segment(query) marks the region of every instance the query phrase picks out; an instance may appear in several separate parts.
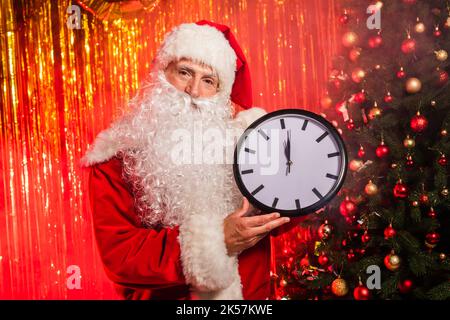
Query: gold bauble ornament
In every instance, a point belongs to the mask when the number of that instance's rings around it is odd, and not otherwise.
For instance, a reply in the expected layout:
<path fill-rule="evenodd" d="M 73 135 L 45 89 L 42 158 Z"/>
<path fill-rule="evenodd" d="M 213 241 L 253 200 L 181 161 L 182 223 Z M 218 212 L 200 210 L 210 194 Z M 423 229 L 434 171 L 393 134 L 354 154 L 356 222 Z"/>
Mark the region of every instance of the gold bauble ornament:
<path fill-rule="evenodd" d="M 440 136 L 447 136 L 448 133 L 446 129 L 442 129 L 444 130 L 441 130 L 440 134 L 442 135 Z"/>
<path fill-rule="evenodd" d="M 385 257 L 384 262 L 385 265 L 388 270 L 392 271 L 396 271 L 401 265 L 401 259 L 398 255 L 397 256 L 393 250 L 390 254 Z"/>
<path fill-rule="evenodd" d="M 440 253 L 439 256 L 440 260 L 443 261 L 446 259 L 446 254 L 444 253 Z"/>
<path fill-rule="evenodd" d="M 415 147 L 415 140 L 408 135 L 407 136 L 404 140 L 403 143 L 404 147 L 410 149 Z"/>
<path fill-rule="evenodd" d="M 448 54 L 446 50 L 440 49 L 442 50 L 435 51 L 436 58 L 437 60 L 442 62 L 447 60 L 448 56 Z"/>
<path fill-rule="evenodd" d="M 392 169 L 396 169 L 398 165 L 396 163 L 392 163 L 391 166 Z"/>
<path fill-rule="evenodd" d="M 412 201 L 411 204 L 413 207 L 418 207 L 419 206 L 419 202 L 415 200 L 416 201 Z"/>
<path fill-rule="evenodd" d="M 369 182 L 366 184 L 365 189 L 364 188 L 366 194 L 370 196 L 375 195 L 378 193 L 378 188 L 376 184 L 374 184 L 370 179 Z"/>
<path fill-rule="evenodd" d="M 421 22 L 418 22 L 414 27 L 414 31 L 419 34 L 425 32 L 426 28 L 425 24 Z"/>
<path fill-rule="evenodd" d="M 342 43 L 344 46 L 345 47 L 350 47 L 354 46 L 357 42 L 358 41 L 358 37 L 356 33 L 351 31 L 349 31 L 344 34 L 342 38 Z"/>
<path fill-rule="evenodd" d="M 330 236 L 332 232 L 332 228 L 328 223 L 326 220 L 323 224 L 319 227 L 318 232 L 319 237 L 323 240 L 327 240 Z"/>
<path fill-rule="evenodd" d="M 446 196 L 448 196 L 449 192 L 450 191 L 446 188 L 444 188 L 443 190 L 442 188 L 441 195 Z"/>
<path fill-rule="evenodd" d="M 433 105 L 433 107 L 436 106 L 436 101 L 432 100 L 430 103 L 432 107 Z"/>
<path fill-rule="evenodd" d="M 407 92 L 412 94 L 420 91 L 422 87 L 422 83 L 421 82 L 418 78 L 412 77 L 408 79 L 407 80 L 405 83 L 405 88 Z"/>
<path fill-rule="evenodd" d="M 323 109 L 329 109 L 327 108 L 331 107 L 333 101 L 332 100 L 330 96 L 326 95 L 321 98 L 320 103 Z"/>
<path fill-rule="evenodd" d="M 348 286 L 345 280 L 339 277 L 333 281 L 331 285 L 331 290 L 334 295 L 340 297 L 345 296 L 348 292 Z"/>
<path fill-rule="evenodd" d="M 361 68 L 357 68 L 355 69 L 354 69 L 351 75 L 352 80 L 356 83 L 358 83 L 362 82 L 362 81 L 366 75 L 365 71 Z"/>
<path fill-rule="evenodd" d="M 382 110 L 379 107 L 375 106 L 373 107 L 369 110 L 368 116 L 370 120 L 372 120 L 374 119 L 382 114 Z"/>
<path fill-rule="evenodd" d="M 349 166 L 350 170 L 353 171 L 358 171 L 363 166 L 363 162 L 362 160 L 354 159 L 350 161 Z"/>

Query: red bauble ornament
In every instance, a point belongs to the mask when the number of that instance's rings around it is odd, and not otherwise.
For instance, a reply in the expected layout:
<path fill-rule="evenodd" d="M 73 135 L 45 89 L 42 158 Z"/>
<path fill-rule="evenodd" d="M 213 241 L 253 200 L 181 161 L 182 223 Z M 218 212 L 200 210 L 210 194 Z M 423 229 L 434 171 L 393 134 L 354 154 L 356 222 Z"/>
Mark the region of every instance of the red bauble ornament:
<path fill-rule="evenodd" d="M 377 48 L 381 46 L 382 44 L 382 39 L 381 35 L 377 35 L 370 37 L 368 41 L 368 44 L 370 48 Z"/>
<path fill-rule="evenodd" d="M 400 180 L 399 180 L 394 187 L 393 190 L 394 197 L 398 199 L 402 199 L 407 198 L 409 191 L 406 185 Z"/>
<path fill-rule="evenodd" d="M 419 133 L 425 131 L 428 125 L 428 121 L 427 118 L 420 114 L 419 110 L 415 116 L 411 118 L 410 125 L 411 129 L 415 132 Z"/>
<path fill-rule="evenodd" d="M 349 51 L 349 59 L 353 62 L 357 61 L 361 55 L 362 49 L 358 47 L 359 48 L 354 48 Z"/>
<path fill-rule="evenodd" d="M 356 256 L 353 250 L 354 249 L 350 249 L 348 253 L 347 254 L 347 258 L 348 262 L 352 262 L 356 261 Z"/>
<path fill-rule="evenodd" d="M 429 218 L 434 219 L 437 217 L 436 211 L 435 211 L 433 207 L 431 207 L 429 212 L 427 214 Z"/>
<path fill-rule="evenodd" d="M 361 240 L 364 244 L 365 243 L 369 242 L 371 238 L 367 231 L 365 231 L 363 235 L 361 236 Z"/>
<path fill-rule="evenodd" d="M 357 208 L 356 204 L 347 197 L 341 202 L 340 207 L 340 212 L 342 216 L 347 217 L 353 215 L 357 212 Z"/>
<path fill-rule="evenodd" d="M 438 164 L 442 166 L 446 166 L 447 164 L 447 159 L 445 155 L 446 154 L 442 154 L 438 160 Z"/>
<path fill-rule="evenodd" d="M 366 101 L 366 95 L 364 91 L 363 91 L 356 93 L 354 96 L 354 100 L 356 103 L 360 103 L 360 104 Z"/>
<path fill-rule="evenodd" d="M 419 202 L 424 205 L 428 204 L 429 200 L 429 198 L 427 194 L 421 194 L 419 198 Z"/>
<path fill-rule="evenodd" d="M 404 70 L 402 66 L 399 71 L 397 73 L 397 78 L 401 79 L 405 77 L 406 76 L 406 72 Z"/>
<path fill-rule="evenodd" d="M 384 158 L 389 155 L 390 149 L 389 151 L 389 147 L 384 144 L 384 141 L 381 141 L 380 145 L 376 148 L 376 153 L 377 157 L 381 159 Z"/>
<path fill-rule="evenodd" d="M 369 300 L 370 298 L 370 293 L 369 289 L 360 282 L 360 283 L 354 290 L 354 298 L 357 300 Z"/>
<path fill-rule="evenodd" d="M 392 226 L 392 224 L 389 225 L 389 226 L 385 228 L 384 233 L 385 239 L 389 239 L 394 237 L 396 235 L 396 231 Z"/>
<path fill-rule="evenodd" d="M 360 146 L 360 147 L 357 154 L 359 158 L 363 158 L 365 155 L 365 151 L 363 147 L 364 146 Z"/>
<path fill-rule="evenodd" d="M 355 126 L 353 119 L 348 119 L 350 120 L 346 122 L 347 129 L 351 131 L 352 130 L 356 127 Z"/>
<path fill-rule="evenodd" d="M 412 290 L 413 286 L 413 281 L 409 279 L 405 279 L 405 280 L 399 282 L 398 286 L 400 293 L 404 294 L 408 293 Z"/>
<path fill-rule="evenodd" d="M 393 98 L 391 94 L 389 93 L 391 92 L 387 92 L 387 93 L 384 98 L 384 101 L 387 103 L 391 103 L 393 100 Z"/>
<path fill-rule="evenodd" d="M 434 231 L 429 233 L 426 236 L 426 242 L 431 245 L 435 245 L 439 242 L 440 238 L 440 234 Z"/>
<path fill-rule="evenodd" d="M 449 78 L 449 76 L 447 72 L 443 70 L 437 70 L 437 80 L 436 82 L 438 86 L 442 86 L 446 84 L 448 82 Z"/>
<path fill-rule="evenodd" d="M 434 31 L 433 34 L 435 37 L 439 37 L 443 34 L 442 33 L 440 30 L 438 26 L 436 26 Z"/>
<path fill-rule="evenodd" d="M 411 169 L 414 165 L 414 162 L 411 155 L 408 155 L 406 159 L 405 165 L 407 169 Z"/>
<path fill-rule="evenodd" d="M 342 14 L 339 18 L 339 23 L 343 25 L 348 23 L 350 18 L 348 14 L 346 13 Z"/>
<path fill-rule="evenodd" d="M 414 39 L 408 38 L 402 42 L 401 47 L 402 52 L 406 54 L 411 54 L 409 53 L 415 52 L 416 48 L 416 42 Z"/>
<path fill-rule="evenodd" d="M 325 266 L 328 265 L 329 261 L 329 258 L 325 255 L 326 254 L 322 252 L 320 256 L 318 257 L 318 261 L 321 266 Z"/>

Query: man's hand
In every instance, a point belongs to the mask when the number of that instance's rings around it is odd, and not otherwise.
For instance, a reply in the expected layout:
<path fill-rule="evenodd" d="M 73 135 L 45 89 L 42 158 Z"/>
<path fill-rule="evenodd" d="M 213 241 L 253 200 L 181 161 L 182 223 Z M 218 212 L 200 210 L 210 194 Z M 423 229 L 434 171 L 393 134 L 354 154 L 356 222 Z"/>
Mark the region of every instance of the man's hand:
<path fill-rule="evenodd" d="M 236 211 L 228 215 L 224 220 L 224 232 L 225 242 L 229 256 L 238 254 L 254 245 L 263 238 L 272 230 L 290 221 L 288 217 L 280 217 L 280 213 L 276 212 L 262 215 L 247 217 L 245 216 L 249 209 L 249 201 L 244 197 L 242 207 Z"/>

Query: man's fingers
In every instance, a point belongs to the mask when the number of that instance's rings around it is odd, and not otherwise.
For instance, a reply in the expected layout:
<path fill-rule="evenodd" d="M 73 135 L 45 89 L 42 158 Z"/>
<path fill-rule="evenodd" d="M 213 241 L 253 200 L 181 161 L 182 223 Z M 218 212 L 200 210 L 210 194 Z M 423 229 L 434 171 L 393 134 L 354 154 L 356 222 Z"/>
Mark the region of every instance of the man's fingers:
<path fill-rule="evenodd" d="M 246 197 L 243 197 L 243 202 L 241 208 L 237 211 L 234 213 L 238 216 L 242 216 L 246 214 L 249 208 L 249 202 Z"/>
<path fill-rule="evenodd" d="M 262 234 L 267 233 L 276 228 L 290 221 L 290 218 L 286 217 L 282 217 L 277 219 L 269 221 L 269 222 L 263 225 L 251 228 L 251 235 L 253 236 L 257 236 Z"/>
<path fill-rule="evenodd" d="M 249 227 L 254 227 L 263 225 L 267 223 L 280 217 L 280 214 L 277 212 L 272 212 L 272 213 L 261 215 L 248 217 L 244 217 L 245 220 L 245 224 Z"/>

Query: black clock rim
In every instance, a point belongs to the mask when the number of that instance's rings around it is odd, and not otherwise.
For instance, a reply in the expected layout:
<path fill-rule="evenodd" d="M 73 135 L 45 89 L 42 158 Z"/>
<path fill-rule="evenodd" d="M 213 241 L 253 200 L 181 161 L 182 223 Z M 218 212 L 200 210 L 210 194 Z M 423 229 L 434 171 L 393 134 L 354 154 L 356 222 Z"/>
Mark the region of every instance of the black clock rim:
<path fill-rule="evenodd" d="M 259 209 L 263 212 L 278 212 L 283 216 L 303 216 L 315 212 L 328 204 L 339 191 L 344 183 L 347 171 L 348 161 L 347 150 L 344 142 L 340 134 L 332 124 L 323 117 L 313 112 L 301 109 L 281 109 L 266 114 L 252 123 L 243 133 L 239 139 L 234 151 L 233 173 L 237 186 L 241 192 L 255 208 Z M 329 132 L 334 138 L 337 143 L 340 150 L 342 150 L 342 165 L 343 169 L 338 176 L 338 181 L 331 190 L 319 201 L 307 207 L 296 210 L 287 210 L 269 207 L 259 201 L 248 191 L 243 182 L 239 173 L 239 166 L 237 162 L 237 153 L 249 132 L 256 128 L 261 123 L 271 118 L 286 114 L 303 115 L 301 116 L 309 117 L 321 123 Z"/>

